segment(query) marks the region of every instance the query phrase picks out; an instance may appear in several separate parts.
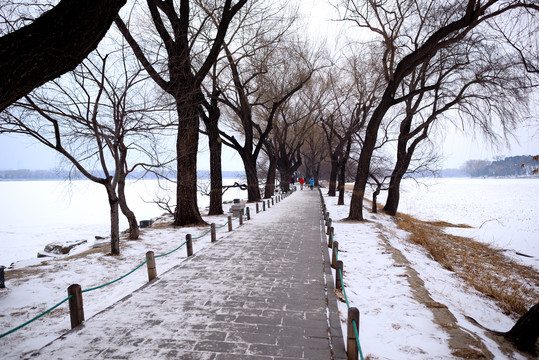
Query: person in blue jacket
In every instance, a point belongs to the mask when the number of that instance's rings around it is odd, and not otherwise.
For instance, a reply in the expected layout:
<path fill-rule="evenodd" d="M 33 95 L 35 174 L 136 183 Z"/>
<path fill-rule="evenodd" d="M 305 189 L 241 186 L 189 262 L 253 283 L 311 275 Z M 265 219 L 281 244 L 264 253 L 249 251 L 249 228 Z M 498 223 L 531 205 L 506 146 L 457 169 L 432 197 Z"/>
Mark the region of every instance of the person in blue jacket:
<path fill-rule="evenodd" d="M 310 178 L 309 183 L 310 189 L 313 190 L 314 186 L 314 179 L 312 178 Z"/>

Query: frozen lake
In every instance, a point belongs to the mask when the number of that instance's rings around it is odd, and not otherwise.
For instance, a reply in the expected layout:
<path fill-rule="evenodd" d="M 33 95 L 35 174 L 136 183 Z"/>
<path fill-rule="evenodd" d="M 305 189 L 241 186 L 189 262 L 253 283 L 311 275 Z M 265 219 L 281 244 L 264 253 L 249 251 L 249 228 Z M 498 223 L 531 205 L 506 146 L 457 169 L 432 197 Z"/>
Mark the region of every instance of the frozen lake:
<path fill-rule="evenodd" d="M 103 186 L 86 180 L 69 182 L 64 181 L 0 181 L 1 202 L 0 207 L 0 265 L 9 266 L 12 262 L 36 257 L 38 251 L 42 251 L 45 245 L 52 242 L 85 239 L 92 243 L 97 235 L 105 237 L 110 234 L 110 221 L 108 200 Z M 129 181 L 126 188 L 128 204 L 135 213 L 138 221 L 157 217 L 165 212 L 151 201 L 159 194 L 165 194 L 159 187 L 157 180 Z M 225 202 L 236 198 L 246 198 L 246 192 L 231 187 L 224 195 Z M 199 207 L 203 208 L 209 205 L 209 197 L 200 195 L 198 201 Z M 122 231 L 128 227 L 127 220 L 120 214 L 120 230 Z M 223 179 L 224 184 L 233 184 L 238 179 Z"/>
<path fill-rule="evenodd" d="M 471 237 L 504 249 L 529 255 L 534 258 L 516 257 L 539 268 L 539 207 L 536 196 L 539 191 L 539 179 L 459 179 L 423 179 L 423 184 L 418 184 L 411 180 L 404 180 L 399 211 L 410 214 L 425 220 L 440 220 L 471 225 L 474 229 L 449 229 L 452 233 Z M 2 199 L 0 206 L 0 243 L 0 265 L 8 265 L 15 261 L 34 258 L 49 242 L 85 239 L 92 242 L 96 235 L 105 236 L 109 234 L 109 210 L 104 188 L 100 185 L 81 180 L 72 182 L 56 181 L 0 181 L 0 192 Z M 157 180 L 145 180 L 129 183 L 127 187 L 128 201 L 139 221 L 159 216 L 164 212 L 151 202 L 159 191 Z M 232 187 L 225 194 L 224 199 L 246 198 L 246 193 Z M 208 196 L 199 196 L 199 205 L 202 209 L 210 204 Z M 121 230 L 127 228 L 127 221 L 121 216 Z M 238 179 L 225 179 L 225 184 L 232 184 Z M 379 200 L 382 204 L 386 194 L 382 193 Z"/>

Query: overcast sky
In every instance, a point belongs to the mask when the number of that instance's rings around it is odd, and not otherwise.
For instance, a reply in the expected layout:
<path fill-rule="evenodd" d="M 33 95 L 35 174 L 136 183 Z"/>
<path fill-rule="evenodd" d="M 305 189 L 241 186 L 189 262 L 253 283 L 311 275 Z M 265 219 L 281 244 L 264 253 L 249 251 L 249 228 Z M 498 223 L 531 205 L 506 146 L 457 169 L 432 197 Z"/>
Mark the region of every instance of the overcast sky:
<path fill-rule="evenodd" d="M 535 155 L 539 155 L 539 126 L 536 120 L 534 127 L 521 128 L 517 132 L 517 139 L 511 139 L 511 148 L 504 146 L 498 149 L 489 144 L 480 136 L 466 136 L 461 132 L 453 130 L 447 130 L 438 140 L 444 160 L 441 165 L 445 168 L 458 168 L 466 161 L 470 159 L 479 159 L 492 160 L 494 156 Z M 0 170 L 13 169 L 49 169 L 57 167 L 60 163 L 60 159 L 54 150 L 49 149 L 24 136 L 20 136 L 0 134 Z M 336 16 L 334 11 L 324 0 L 313 0 L 309 1 L 301 0 L 301 11 L 305 17 L 310 17 L 310 36 L 318 40 L 327 37 L 330 44 L 332 38 L 343 38 L 343 33 L 338 33 L 342 23 L 333 21 Z M 239 171 L 243 169 L 241 160 L 238 154 L 224 146 L 223 161 L 223 170 Z M 209 168 L 208 151 L 204 143 L 201 147 L 201 156 L 199 160 L 199 168 L 205 170 Z M 329 49 L 336 45 L 328 44 Z"/>

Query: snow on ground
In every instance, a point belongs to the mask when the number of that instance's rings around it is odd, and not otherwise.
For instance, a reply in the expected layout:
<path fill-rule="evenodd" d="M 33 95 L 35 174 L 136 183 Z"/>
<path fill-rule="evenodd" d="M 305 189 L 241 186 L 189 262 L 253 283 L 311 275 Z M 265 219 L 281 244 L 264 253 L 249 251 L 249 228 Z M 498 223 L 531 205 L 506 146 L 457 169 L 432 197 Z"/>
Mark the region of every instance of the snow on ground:
<path fill-rule="evenodd" d="M 112 281 L 134 269 L 145 260 L 147 251 L 154 251 L 155 255 L 165 254 L 184 243 L 186 234 L 190 233 L 195 238 L 209 231 L 209 226 L 193 228 L 174 228 L 160 225 L 171 222 L 172 218 L 166 217 L 154 223 L 153 228 L 143 229 L 139 240 L 135 241 L 121 240 L 121 255 L 117 257 L 103 255 L 111 249 L 107 244 L 100 252 L 80 257 L 76 256 L 91 246 L 75 248 L 74 255 L 69 259 L 62 257 L 50 259 L 33 259 L 16 263 L 16 269 L 35 270 L 25 275 L 22 280 L 10 280 L 9 271 L 6 275 L 7 289 L 0 290 L 0 302 L 2 311 L 0 315 L 0 335 L 38 315 L 67 297 L 67 288 L 74 283 L 79 283 L 83 291 Z M 66 303 L 39 319 L 19 330 L 0 339 L 0 359 L 17 358 L 23 353 L 40 348 L 70 329 L 68 307 Z M 147 283 L 147 267 L 143 266 L 123 279 L 103 288 L 83 293 L 85 318 L 89 318 Z M 156 259 L 157 273 L 162 273 L 174 266 L 187 256 L 184 246 L 173 253 Z M 195 253 L 210 245 L 210 234 L 193 241 L 193 249 Z M 227 216 L 217 216 L 205 217 L 206 222 L 219 226 L 227 223 Z M 229 236 L 227 227 L 217 230 L 217 239 L 221 240 Z M 238 227 L 238 219 L 233 225 Z M 39 267 L 30 267 L 39 263 Z"/>
<path fill-rule="evenodd" d="M 337 197 L 325 197 L 326 205 L 332 219 L 335 233 L 334 239 L 339 242 L 339 258 L 344 264 L 344 280 L 346 291 L 350 305 L 358 308 L 360 312 L 360 339 L 364 356 L 372 359 L 454 359 L 448 344 L 448 335 L 440 326 L 435 324 L 431 311 L 424 305 L 415 300 L 403 266 L 394 260 L 383 239 L 387 239 L 390 246 L 399 250 L 418 273 L 433 300 L 445 305 L 457 319 L 457 324 L 468 332 L 477 334 L 496 360 L 508 358 L 498 348 L 497 344 L 487 336 L 484 331 L 466 319 L 465 315 L 470 316 L 486 327 L 496 330 L 505 331 L 512 327 L 515 320 L 504 315 L 494 301 L 465 286 L 453 273 L 444 269 L 427 254 L 425 250 L 408 241 L 408 233 L 399 229 L 391 217 L 383 214 L 372 214 L 365 208 L 364 213 L 367 223 L 353 223 L 342 220 L 348 217 L 350 193 L 346 194 L 345 206 L 337 206 Z M 346 332 L 347 305 L 339 301 L 343 332 Z M 515 354 L 515 359 L 525 358 Z"/>
<path fill-rule="evenodd" d="M 494 302 L 467 288 L 450 272 L 440 267 L 421 249 L 407 241 L 407 233 L 398 229 L 391 218 L 382 214 L 375 215 L 365 211 L 368 222 L 352 223 L 342 221 L 348 214 L 349 197 L 345 206 L 336 206 L 336 198 L 326 198 L 326 203 L 334 221 L 335 240 L 339 241 L 341 251 L 339 257 L 344 263 L 344 280 L 350 304 L 360 309 L 360 336 L 363 354 L 370 359 L 453 359 L 448 342 L 448 335 L 441 326 L 435 324 L 430 310 L 415 299 L 413 291 L 407 279 L 406 268 L 395 261 L 388 246 L 400 251 L 419 275 L 433 300 L 446 305 L 456 318 L 459 326 L 479 336 L 496 359 L 507 358 L 483 332 L 463 316 L 471 316 L 487 327 L 499 330 L 508 330 L 515 320 L 501 314 Z M 76 281 L 85 289 L 106 283 L 130 271 L 144 260 L 146 251 L 152 250 L 157 254 L 168 252 L 183 242 L 187 233 L 197 236 L 207 231 L 208 227 L 173 229 L 156 225 L 153 229 L 143 230 L 140 241 L 122 241 L 120 257 L 103 256 L 97 253 L 71 259 L 27 260 L 16 262 L 16 268 L 29 270 L 21 280 L 8 280 L 6 289 L 0 290 L 0 334 L 14 328 L 64 299 L 67 295 L 66 288 Z M 40 348 L 70 328 L 67 306 L 64 304 L 38 320 L 18 331 L 0 339 L 0 359 L 18 358 L 22 353 Z M 479 227 L 500 222 L 481 220 L 482 211 L 490 211 L 491 215 L 500 210 L 474 208 L 472 202 L 454 203 L 440 213 L 423 205 L 412 206 L 414 198 L 428 199 L 427 195 L 411 191 L 403 193 L 402 210 L 417 216 L 421 208 L 433 219 L 464 223 Z M 83 294 L 86 319 L 107 307 L 147 282 L 146 266 L 108 287 Z M 181 248 L 171 255 L 157 259 L 157 274 L 164 272 L 186 256 L 185 249 Z M 519 227 L 518 219 L 528 215 L 536 219 L 537 205 L 516 214 L 512 220 L 506 214 L 505 228 L 514 224 Z M 522 230 L 531 232 L 531 246 L 521 251 L 533 252 L 537 241 L 537 230 L 521 225 Z M 210 244 L 208 235 L 194 243 L 195 253 Z M 457 195 L 433 195 L 440 207 Z M 519 241 L 506 239 L 500 246 L 513 249 Z M 221 225 L 226 222 L 226 217 L 214 217 L 205 220 Z M 338 303 L 342 315 L 346 314 L 346 304 Z M 218 231 L 218 237 L 229 237 L 227 231 Z M 32 272 L 32 264 L 41 263 L 38 270 Z M 80 247 L 75 252 L 80 253 L 86 247 Z M 418 216 L 426 220 L 431 218 Z"/>

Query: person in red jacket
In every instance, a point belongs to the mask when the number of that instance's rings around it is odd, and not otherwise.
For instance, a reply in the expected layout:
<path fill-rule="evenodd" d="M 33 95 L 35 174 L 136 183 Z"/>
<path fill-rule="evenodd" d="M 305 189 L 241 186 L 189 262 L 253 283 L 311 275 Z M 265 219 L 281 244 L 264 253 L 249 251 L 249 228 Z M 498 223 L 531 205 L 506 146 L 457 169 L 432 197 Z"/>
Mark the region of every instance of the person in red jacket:
<path fill-rule="evenodd" d="M 304 179 L 301 177 L 299 180 L 300 185 L 300 189 L 303 190 Z"/>

